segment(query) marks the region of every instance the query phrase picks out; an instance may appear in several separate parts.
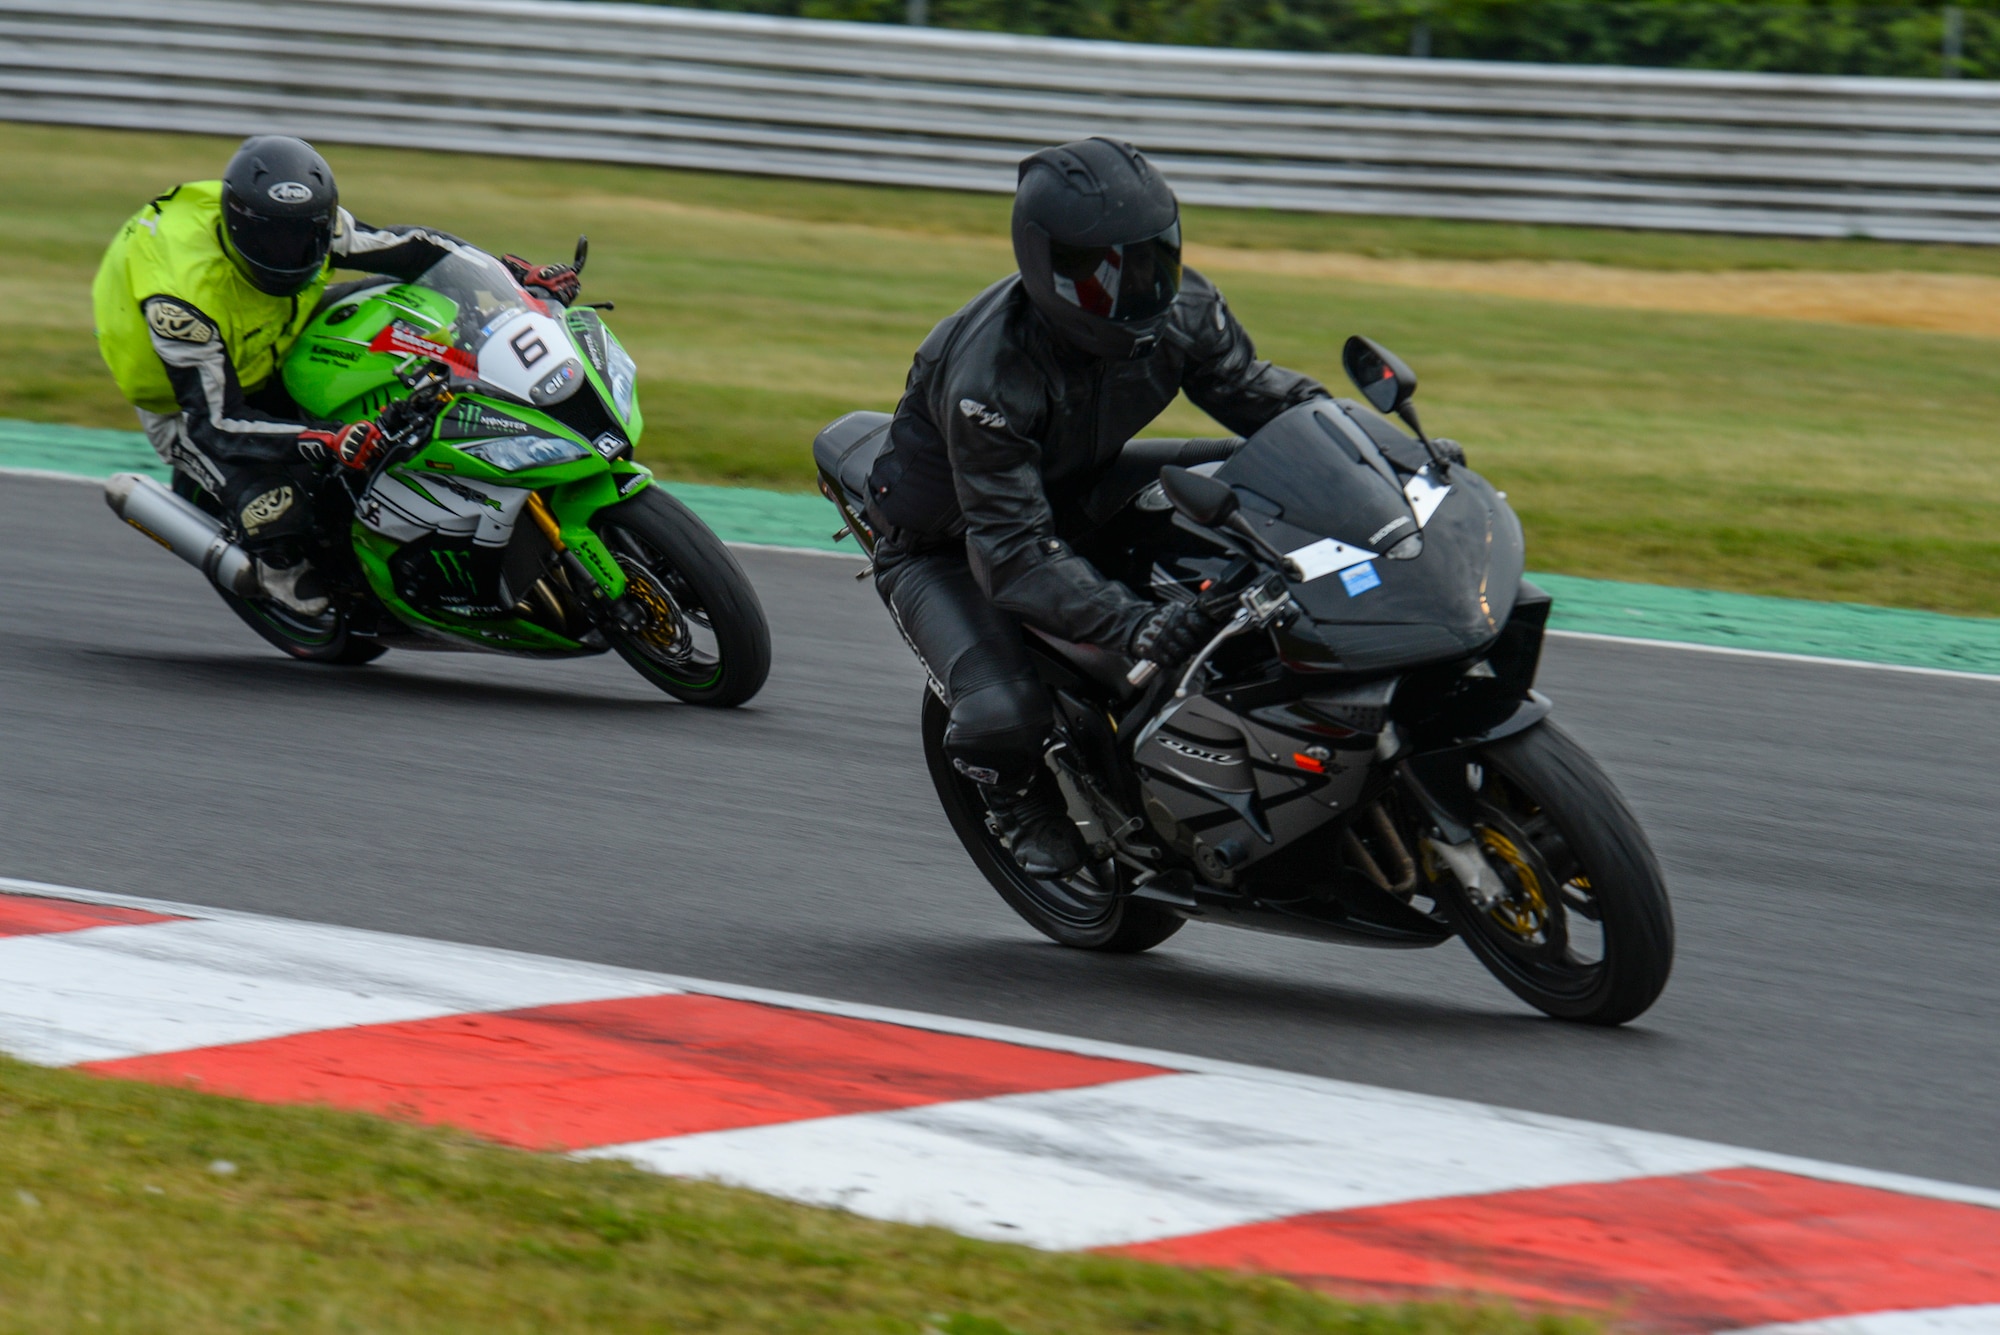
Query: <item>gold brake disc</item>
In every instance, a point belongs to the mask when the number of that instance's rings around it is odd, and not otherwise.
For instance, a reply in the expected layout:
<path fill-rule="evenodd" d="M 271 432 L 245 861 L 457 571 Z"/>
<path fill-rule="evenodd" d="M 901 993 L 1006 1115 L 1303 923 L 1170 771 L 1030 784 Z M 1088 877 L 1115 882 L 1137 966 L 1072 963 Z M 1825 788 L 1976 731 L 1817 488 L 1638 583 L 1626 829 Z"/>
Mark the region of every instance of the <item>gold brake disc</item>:
<path fill-rule="evenodd" d="M 1488 826 L 1480 830 L 1481 842 L 1488 853 L 1498 858 L 1511 872 L 1512 892 L 1488 909 L 1488 915 L 1509 931 L 1524 939 L 1532 939 L 1542 934 L 1549 920 L 1549 912 L 1539 877 L 1519 847 L 1502 832 Z"/>
<path fill-rule="evenodd" d="M 662 650 L 671 651 L 681 638 L 678 610 L 648 573 L 628 572 L 628 594 L 637 600 L 647 611 L 648 623 L 644 629 L 636 632 L 637 637 Z"/>

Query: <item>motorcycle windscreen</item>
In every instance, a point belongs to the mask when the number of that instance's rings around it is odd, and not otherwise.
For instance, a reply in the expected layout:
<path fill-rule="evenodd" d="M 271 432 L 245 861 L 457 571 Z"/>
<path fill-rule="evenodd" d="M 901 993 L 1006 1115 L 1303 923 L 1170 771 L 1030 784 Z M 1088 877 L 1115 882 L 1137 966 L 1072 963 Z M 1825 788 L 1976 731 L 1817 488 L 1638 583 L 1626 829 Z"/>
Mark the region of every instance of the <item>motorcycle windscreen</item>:
<path fill-rule="evenodd" d="M 1414 509 L 1404 490 L 1412 481 L 1382 456 L 1372 439 L 1333 402 L 1319 401 L 1289 410 L 1257 433 L 1215 475 L 1243 495 L 1245 512 L 1269 541 L 1304 565 L 1307 578 L 1290 586 L 1306 615 L 1288 632 L 1308 658 L 1314 642 L 1351 670 L 1388 669 L 1459 656 L 1482 647 L 1495 636 L 1509 613 L 1522 572 L 1523 545 L 1517 520 L 1488 484 L 1465 467 L 1452 469 L 1446 494 Z"/>
<path fill-rule="evenodd" d="M 418 284 L 449 297 L 458 309 L 451 342 L 476 360 L 479 381 L 508 396 L 543 408 L 564 401 L 584 386 L 583 368 L 564 324 L 519 286 L 504 266 L 490 256 L 469 249 L 445 256 L 422 274 Z"/>

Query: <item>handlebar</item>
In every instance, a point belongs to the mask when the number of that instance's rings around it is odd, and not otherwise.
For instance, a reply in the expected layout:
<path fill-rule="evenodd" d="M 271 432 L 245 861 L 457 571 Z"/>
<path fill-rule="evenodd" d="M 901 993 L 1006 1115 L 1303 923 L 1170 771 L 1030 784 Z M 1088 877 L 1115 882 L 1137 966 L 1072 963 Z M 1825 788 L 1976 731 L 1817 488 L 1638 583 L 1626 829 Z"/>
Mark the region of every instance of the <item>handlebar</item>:
<path fill-rule="evenodd" d="M 1232 588 L 1211 590 L 1201 598 L 1204 611 L 1220 612 L 1233 605 L 1234 611 L 1209 642 L 1189 660 L 1176 694 L 1184 697 L 1194 676 L 1223 642 L 1248 629 L 1261 629 L 1285 618 L 1296 606 L 1281 577 L 1267 576 L 1238 591 Z M 1126 674 L 1127 684 L 1142 688 L 1158 673 L 1160 666 L 1155 660 L 1141 659 Z M 1246 572 L 1255 575 L 1255 567 Z"/>

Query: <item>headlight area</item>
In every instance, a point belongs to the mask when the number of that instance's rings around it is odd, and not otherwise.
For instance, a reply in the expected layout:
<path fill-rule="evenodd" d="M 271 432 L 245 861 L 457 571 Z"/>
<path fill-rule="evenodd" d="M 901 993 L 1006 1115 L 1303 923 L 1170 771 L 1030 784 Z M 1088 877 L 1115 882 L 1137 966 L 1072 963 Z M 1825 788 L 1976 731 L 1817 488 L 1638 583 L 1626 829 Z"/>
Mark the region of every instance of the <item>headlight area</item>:
<path fill-rule="evenodd" d="M 622 422 L 630 422 L 636 397 L 636 363 L 612 334 L 606 329 L 605 338 L 608 364 L 606 380 L 610 388 L 614 407 Z"/>
<path fill-rule="evenodd" d="M 464 452 L 502 471 L 511 472 L 572 462 L 591 453 L 589 447 L 567 439 L 546 437 L 522 436 L 467 443 L 457 446 Z"/>

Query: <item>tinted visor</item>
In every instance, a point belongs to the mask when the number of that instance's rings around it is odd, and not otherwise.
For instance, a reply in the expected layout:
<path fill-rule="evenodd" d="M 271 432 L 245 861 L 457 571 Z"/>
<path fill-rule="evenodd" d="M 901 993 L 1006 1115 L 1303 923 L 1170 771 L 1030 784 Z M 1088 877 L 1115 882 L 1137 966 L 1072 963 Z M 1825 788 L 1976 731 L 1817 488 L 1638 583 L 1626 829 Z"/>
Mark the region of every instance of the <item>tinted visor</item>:
<path fill-rule="evenodd" d="M 1182 275 L 1180 228 L 1177 221 L 1164 232 L 1144 241 L 1110 246 L 1073 246 L 1051 241 L 1051 258 L 1055 291 L 1063 299 L 1089 313 L 1122 324 L 1148 319 L 1170 308 L 1180 290 Z"/>
<path fill-rule="evenodd" d="M 308 216 L 274 217 L 258 214 L 232 198 L 225 213 L 230 239 L 241 256 L 249 264 L 283 274 L 317 269 L 327 256 L 332 241 L 333 219 L 331 211 Z"/>

